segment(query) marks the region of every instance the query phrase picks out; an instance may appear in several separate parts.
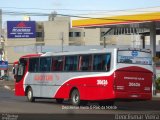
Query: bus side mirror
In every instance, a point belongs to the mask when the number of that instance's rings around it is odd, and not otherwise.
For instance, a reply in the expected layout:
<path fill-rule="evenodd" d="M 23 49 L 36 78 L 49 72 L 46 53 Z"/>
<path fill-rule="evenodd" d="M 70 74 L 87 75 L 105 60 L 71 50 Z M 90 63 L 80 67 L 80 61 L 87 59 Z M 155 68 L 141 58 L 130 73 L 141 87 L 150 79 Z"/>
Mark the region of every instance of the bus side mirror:
<path fill-rule="evenodd" d="M 14 69 L 13 67 L 12 72 L 15 76 L 16 72 L 15 74 L 15 68 Z"/>
<path fill-rule="evenodd" d="M 17 75 L 14 75 L 14 79 L 16 80 L 17 79 Z"/>

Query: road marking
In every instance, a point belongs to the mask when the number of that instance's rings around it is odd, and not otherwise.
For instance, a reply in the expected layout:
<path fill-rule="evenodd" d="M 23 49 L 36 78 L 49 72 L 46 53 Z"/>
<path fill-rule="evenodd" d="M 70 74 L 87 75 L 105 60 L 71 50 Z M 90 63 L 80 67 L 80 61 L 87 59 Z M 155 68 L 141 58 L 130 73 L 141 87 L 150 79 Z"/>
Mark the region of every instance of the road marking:
<path fill-rule="evenodd" d="M 15 91 L 15 89 L 11 89 L 11 87 L 10 87 L 6 85 L 5 84 L 4 88 L 12 91 Z"/>
<path fill-rule="evenodd" d="M 5 85 L 4 88 L 10 90 L 12 89 L 8 86 L 6 85 Z"/>

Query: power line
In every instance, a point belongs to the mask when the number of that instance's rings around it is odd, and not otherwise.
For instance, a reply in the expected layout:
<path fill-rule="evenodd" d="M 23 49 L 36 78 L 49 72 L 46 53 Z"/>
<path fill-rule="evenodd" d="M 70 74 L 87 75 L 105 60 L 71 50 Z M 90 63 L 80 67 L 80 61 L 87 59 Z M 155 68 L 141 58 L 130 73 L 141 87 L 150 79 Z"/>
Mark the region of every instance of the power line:
<path fill-rule="evenodd" d="M 140 9 L 146 9 L 160 7 L 160 6 L 153 6 L 155 7 L 150 7 L 140 8 L 131 9 L 126 9 L 112 10 L 102 10 L 98 9 L 100 10 L 94 9 L 53 9 L 39 8 L 27 8 L 13 7 L 0 7 L 2 9 L 7 9 L 5 8 L 10 9 L 23 9 L 32 10 L 30 9 L 37 10 L 53 10 L 51 11 L 55 10 L 62 11 L 67 11 L 65 10 L 70 11 L 97 11 L 112 12 L 125 11 L 129 12 L 127 11 L 131 11 L 135 10 L 136 12 L 147 12 L 149 11 L 139 11 L 139 10 Z M 137 11 L 137 9 L 138 9 L 138 11 Z"/>
<path fill-rule="evenodd" d="M 51 13 L 37 13 L 23 12 L 14 12 L 16 11 L 10 12 L 5 12 L 5 11 L 1 13 L 4 15 L 11 15 L 15 16 L 16 15 L 20 16 L 24 15 L 33 16 L 47 16 L 47 18 L 50 14 L 51 16 Z M 55 14 L 57 15 L 69 17 L 82 18 L 94 19 L 107 20 L 115 20 L 120 21 L 118 20 L 125 21 L 135 21 L 135 20 L 121 19 L 109 18 L 94 17 L 89 17 L 77 15 L 73 15 L 61 14 Z M 156 15 L 154 16 L 158 16 L 160 15 Z M 153 16 L 152 14 L 151 16 Z M 138 21 L 137 19 L 136 22 L 137 21 Z"/>
<path fill-rule="evenodd" d="M 23 15 L 38 16 L 48 16 L 52 14 L 50 13 L 43 13 L 37 12 L 39 13 L 35 13 L 31 12 L 33 13 L 29 12 L 24 12 L 10 11 L 3 11 L 2 14 L 5 15 L 15 15 L 19 16 Z M 85 16 L 76 16 L 79 15 L 108 15 L 105 13 L 89 13 L 85 14 L 75 14 L 77 15 L 72 14 L 68 15 L 70 14 L 56 14 L 59 15 L 65 16 L 76 17 L 82 18 Z M 158 15 L 151 15 L 154 16 L 160 16 Z M 144 12 L 147 13 L 152 13 L 148 11 L 149 12 Z M 111 15 L 116 15 L 112 13 L 113 14 L 108 14 Z M 144 15 L 147 16 L 152 16 L 150 15 Z M 160 11 L 156 11 L 156 12 L 160 12 Z M 142 12 L 141 14 L 143 14 Z"/>

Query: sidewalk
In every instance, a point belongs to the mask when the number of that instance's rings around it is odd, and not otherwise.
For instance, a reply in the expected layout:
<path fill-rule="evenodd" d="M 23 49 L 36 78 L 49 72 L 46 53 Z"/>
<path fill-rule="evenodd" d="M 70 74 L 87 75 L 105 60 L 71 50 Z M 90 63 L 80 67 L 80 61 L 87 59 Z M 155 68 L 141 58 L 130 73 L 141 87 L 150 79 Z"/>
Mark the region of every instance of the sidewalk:
<path fill-rule="evenodd" d="M 14 83 L 15 84 L 13 80 L 5 81 L 7 80 L 0 80 L 0 87 L 2 87 L 6 89 L 14 91 L 15 90 L 14 85 L 15 87 Z"/>
<path fill-rule="evenodd" d="M 158 94 L 159 95 L 154 95 L 152 96 L 152 100 L 159 100 L 160 102 L 160 95 Z"/>

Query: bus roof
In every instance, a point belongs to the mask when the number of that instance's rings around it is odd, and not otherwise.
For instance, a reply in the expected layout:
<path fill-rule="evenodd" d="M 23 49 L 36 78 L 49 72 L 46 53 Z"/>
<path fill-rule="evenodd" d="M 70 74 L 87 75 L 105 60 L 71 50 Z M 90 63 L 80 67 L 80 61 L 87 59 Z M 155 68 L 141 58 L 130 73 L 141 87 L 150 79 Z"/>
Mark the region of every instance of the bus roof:
<path fill-rule="evenodd" d="M 64 55 L 68 55 L 81 54 L 87 54 L 96 53 L 100 53 L 113 52 L 115 49 L 116 51 L 116 48 L 112 49 L 114 48 L 108 48 L 106 49 L 100 49 L 102 50 L 98 49 L 91 49 L 87 51 L 82 51 L 68 52 L 67 51 L 61 52 L 52 52 L 54 53 L 50 52 L 46 53 L 40 56 L 51 56 Z"/>
<path fill-rule="evenodd" d="M 43 56 L 54 56 L 69 55 L 84 54 L 100 53 L 106 53 L 106 52 L 110 53 L 114 51 L 115 50 L 134 50 L 146 52 L 152 52 L 149 50 L 144 49 L 132 48 L 105 48 L 103 49 L 91 49 L 87 51 L 79 51 L 69 52 L 71 51 L 67 52 L 69 51 L 59 52 L 48 52 L 44 53 L 30 54 L 22 56 L 21 58 L 29 58 Z"/>
<path fill-rule="evenodd" d="M 130 50 L 128 51 L 133 50 L 139 51 L 146 52 L 150 53 L 152 51 L 148 49 L 131 48 L 105 48 L 103 49 L 91 49 L 87 51 L 80 51 L 68 52 L 64 51 L 66 52 L 48 52 L 44 54 L 40 55 L 43 56 L 50 56 L 65 55 L 72 55 L 76 54 L 74 55 L 79 54 L 84 54 L 99 53 L 104 53 L 109 52 L 110 53 L 114 51 L 115 50 Z"/>
<path fill-rule="evenodd" d="M 21 57 L 22 58 L 27 58 L 34 57 L 38 57 L 42 55 L 42 53 L 38 53 L 36 54 L 28 54 Z"/>

